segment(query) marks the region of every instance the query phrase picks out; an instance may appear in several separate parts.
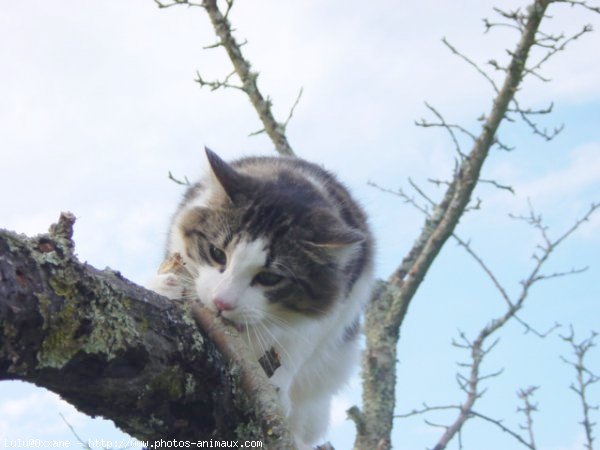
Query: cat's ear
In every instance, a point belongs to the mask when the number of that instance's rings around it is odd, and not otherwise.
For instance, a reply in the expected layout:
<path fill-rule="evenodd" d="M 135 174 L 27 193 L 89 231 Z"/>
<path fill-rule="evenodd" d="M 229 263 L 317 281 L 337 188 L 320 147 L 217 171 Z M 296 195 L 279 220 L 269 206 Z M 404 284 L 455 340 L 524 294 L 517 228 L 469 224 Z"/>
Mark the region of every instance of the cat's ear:
<path fill-rule="evenodd" d="M 353 247 L 365 240 L 365 235 L 359 230 L 354 229 L 343 223 L 342 221 L 327 210 L 316 210 L 309 214 L 304 225 L 306 230 L 310 230 L 309 235 L 303 240 L 312 246 L 332 250 Z"/>
<path fill-rule="evenodd" d="M 308 249 L 312 249 L 320 253 L 332 256 L 343 268 L 357 255 L 367 238 L 364 233 L 347 225 L 340 219 L 329 212 L 325 211 L 320 211 L 315 213 L 309 214 L 311 231 L 308 237 L 303 240 Z"/>
<path fill-rule="evenodd" d="M 241 174 L 224 161 L 214 152 L 205 146 L 205 150 L 212 174 L 216 183 L 223 189 L 225 193 L 234 203 L 254 188 L 253 180 L 247 175 Z"/>

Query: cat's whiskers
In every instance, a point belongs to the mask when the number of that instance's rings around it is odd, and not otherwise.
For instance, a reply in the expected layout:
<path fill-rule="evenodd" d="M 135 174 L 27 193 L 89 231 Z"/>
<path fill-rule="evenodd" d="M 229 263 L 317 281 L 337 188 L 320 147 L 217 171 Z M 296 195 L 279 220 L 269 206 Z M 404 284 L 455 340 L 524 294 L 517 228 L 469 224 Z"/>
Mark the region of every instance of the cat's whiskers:
<path fill-rule="evenodd" d="M 191 266 L 189 266 L 177 274 L 178 278 L 187 282 L 194 284 L 198 276 L 198 268 Z"/>
<path fill-rule="evenodd" d="M 271 349 L 267 349 L 266 340 L 264 336 L 260 330 L 256 327 L 252 327 L 254 332 L 257 336 L 261 335 L 260 342 L 260 352 L 259 361 L 261 358 L 264 362 L 264 364 L 268 366 L 266 369 L 263 365 L 263 369 L 267 370 L 272 373 L 278 368 L 273 366 L 273 361 L 271 357 L 269 357 L 269 353 Z"/>
<path fill-rule="evenodd" d="M 239 306 L 237 311 L 240 317 L 245 321 L 246 325 L 252 325 L 260 319 L 260 315 L 256 312 L 254 308 L 250 308 L 243 304 Z"/>
<path fill-rule="evenodd" d="M 267 346 L 265 340 L 265 339 L 259 328 L 255 327 L 251 327 L 257 340 L 256 341 L 259 347 L 260 352 L 259 353 L 261 356 L 267 353 Z"/>
<path fill-rule="evenodd" d="M 246 318 L 244 315 L 244 326 L 245 328 L 248 345 L 250 348 L 252 347 L 251 342 L 248 323 Z"/>
<path fill-rule="evenodd" d="M 286 348 L 269 329 L 264 322 L 264 320 L 280 328 L 285 330 L 285 328 L 273 321 L 272 317 L 277 317 L 261 309 L 255 308 L 245 308 L 241 310 L 241 314 L 244 319 L 247 328 L 251 328 L 255 335 L 261 352 L 261 356 L 267 353 L 272 346 L 267 344 L 270 341 L 277 345 L 277 347 L 287 358 L 295 371 L 297 367 L 291 355 Z M 251 317 L 258 320 L 252 322 L 249 326 L 247 319 Z M 295 330 L 288 328 L 288 331 L 291 331 L 295 333 Z"/>
<path fill-rule="evenodd" d="M 285 332 L 293 335 L 307 344 L 310 341 L 290 324 L 275 314 L 263 311 L 263 319 L 271 325 L 276 327 Z"/>
<path fill-rule="evenodd" d="M 188 300 L 192 301 L 193 300 L 198 300 L 198 296 L 194 289 L 190 289 L 186 286 L 184 289 L 183 293 L 180 298 L 182 300 Z"/>
<path fill-rule="evenodd" d="M 189 300 L 196 299 L 197 295 L 194 288 L 195 284 L 195 279 L 193 275 L 186 271 L 186 272 L 177 275 L 177 285 L 182 288 L 183 291 L 180 299 L 185 300 Z"/>
<path fill-rule="evenodd" d="M 282 317 L 268 310 L 268 308 L 254 307 L 254 309 L 258 315 L 262 318 L 273 318 L 279 321 L 280 322 L 290 326 L 289 322 L 288 322 Z"/>

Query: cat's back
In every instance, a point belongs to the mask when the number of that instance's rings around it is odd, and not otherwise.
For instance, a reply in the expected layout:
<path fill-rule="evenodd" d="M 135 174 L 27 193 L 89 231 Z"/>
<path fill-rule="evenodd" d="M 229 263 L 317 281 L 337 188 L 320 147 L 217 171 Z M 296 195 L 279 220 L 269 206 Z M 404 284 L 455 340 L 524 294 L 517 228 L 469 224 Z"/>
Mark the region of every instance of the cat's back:
<path fill-rule="evenodd" d="M 264 181 L 270 190 L 269 194 L 286 196 L 296 202 L 308 203 L 313 207 L 328 208 L 337 211 L 345 224 L 370 236 L 366 214 L 344 185 L 330 172 L 319 165 L 299 158 L 291 157 L 247 157 L 239 159 L 231 163 L 232 167 L 239 171 Z"/>

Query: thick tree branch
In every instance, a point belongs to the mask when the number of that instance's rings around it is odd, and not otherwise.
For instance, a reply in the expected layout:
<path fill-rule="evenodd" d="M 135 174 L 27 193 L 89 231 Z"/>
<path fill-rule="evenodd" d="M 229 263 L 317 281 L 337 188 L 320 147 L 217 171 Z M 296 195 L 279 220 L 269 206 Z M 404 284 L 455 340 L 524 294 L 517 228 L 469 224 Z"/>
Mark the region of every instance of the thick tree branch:
<path fill-rule="evenodd" d="M 0 380 L 16 379 L 31 382 L 56 392 L 83 412 L 108 418 L 124 431 L 140 439 L 183 439 L 262 440 L 267 448 L 294 448 L 277 403 L 275 393 L 254 363 L 245 361 L 243 351 L 233 346 L 235 342 L 242 342 L 235 330 L 211 320 L 200 321 L 208 332 L 201 332 L 192 317 L 190 303 L 179 304 L 137 286 L 110 270 L 100 271 L 78 261 L 73 253 L 72 232 L 73 216 L 65 213 L 48 234 L 30 238 L 0 229 Z M 227 341 L 218 340 L 219 335 L 227 335 Z"/>
<path fill-rule="evenodd" d="M 389 280 L 391 284 L 400 289 L 401 295 L 396 298 L 388 315 L 392 326 L 399 326 L 404 318 L 404 314 L 413 295 L 438 252 L 451 234 L 467 204 L 479 178 L 479 174 L 490 148 L 494 141 L 494 136 L 515 93 L 523 76 L 524 65 L 535 38 L 535 34 L 544 14 L 548 1 L 543 0 L 534 2 L 527 26 L 508 69 L 507 76 L 480 135 L 466 159 L 461 165 L 457 175 L 448 188 L 444 197 L 433 214 L 430 223 L 427 223 L 412 250 Z"/>
<path fill-rule="evenodd" d="M 365 433 L 357 433 L 355 449 L 376 448 L 380 445 L 385 449 L 391 448 L 390 437 L 393 423 L 396 350 L 400 328 L 412 299 L 429 268 L 446 241 L 452 234 L 469 201 L 479 178 L 480 171 L 495 140 L 495 135 L 518 88 L 523 77 L 529 52 L 535 41 L 537 32 L 550 0 L 536 0 L 530 7 L 525 27 L 506 72 L 506 76 L 481 131 L 471 150 L 461 163 L 441 202 L 437 205 L 408 254 L 381 290 L 381 294 L 369 307 L 366 324 L 367 348 L 363 361 L 363 408 L 362 415 Z M 372 331 L 369 327 L 369 316 L 376 316 L 372 321 L 377 324 Z"/>

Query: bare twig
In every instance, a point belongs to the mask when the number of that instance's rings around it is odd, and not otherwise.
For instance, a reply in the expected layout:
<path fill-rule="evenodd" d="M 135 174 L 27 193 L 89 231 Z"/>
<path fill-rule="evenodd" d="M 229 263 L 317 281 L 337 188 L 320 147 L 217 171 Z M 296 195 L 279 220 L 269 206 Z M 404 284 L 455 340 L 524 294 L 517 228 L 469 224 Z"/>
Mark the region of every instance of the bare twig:
<path fill-rule="evenodd" d="M 517 411 L 521 412 L 525 415 L 526 421 L 525 425 L 520 425 L 521 429 L 526 430 L 528 434 L 529 438 L 529 446 L 532 450 L 536 450 L 536 446 L 534 437 L 533 426 L 533 412 L 537 412 L 537 404 L 532 403 L 531 399 L 535 392 L 539 387 L 535 386 L 531 386 L 528 388 L 519 390 L 517 394 L 519 398 L 523 401 L 523 406 L 518 408 Z"/>
<path fill-rule="evenodd" d="M 504 432 L 508 434 L 525 446 L 533 450 L 535 450 L 520 434 L 503 425 L 502 420 L 495 419 L 473 410 L 469 412 L 470 417 L 477 418 L 494 425 Z M 407 418 L 419 415 L 428 414 L 432 412 L 448 410 L 462 410 L 463 406 L 459 405 L 431 406 L 424 404 L 422 409 L 418 410 L 414 410 L 409 413 L 393 416 L 396 418 Z M 426 423 L 430 423 L 427 420 Z M 446 427 L 442 425 L 441 427 Z"/>
<path fill-rule="evenodd" d="M 467 394 L 466 402 L 460 406 L 460 413 L 456 420 L 449 426 L 444 426 L 427 421 L 431 426 L 442 427 L 446 430 L 442 437 L 435 446 L 436 450 L 444 449 L 453 437 L 460 433 L 462 427 L 467 420 L 476 414 L 472 413 L 474 403 L 484 394 L 485 390 L 480 390 L 479 386 L 482 381 L 499 375 L 501 370 L 485 375 L 480 375 L 480 369 L 483 359 L 498 342 L 498 338 L 488 347 L 484 346 L 486 339 L 506 324 L 510 319 L 514 319 L 523 325 L 528 333 L 530 331 L 543 338 L 560 325 L 556 324 L 543 334 L 539 332 L 517 316 L 517 312 L 522 308 L 531 288 L 535 283 L 552 278 L 579 273 L 582 269 L 554 273 L 550 275 L 542 275 L 540 271 L 542 266 L 556 247 L 570 235 L 593 214 L 599 205 L 593 203 L 585 215 L 575 223 L 554 241 L 549 238 L 547 227 L 543 224 L 541 216 L 537 215 L 529 201 L 529 216 L 514 218 L 524 220 L 540 232 L 543 241 L 542 254 L 538 255 L 531 273 L 526 280 L 522 282 L 522 293 L 516 300 L 512 300 L 489 266 L 474 252 L 469 243 L 454 234 L 452 235 L 457 241 L 475 260 L 488 276 L 505 301 L 508 309 L 505 314 L 489 323 L 479 334 L 474 341 L 469 340 L 464 333 L 460 334 L 461 342 L 453 341 L 453 345 L 457 347 L 470 350 L 472 362 L 468 364 L 458 364 L 471 370 L 469 378 L 457 373 L 457 380 L 461 389 Z M 527 415 L 527 428 L 529 435 L 529 443 L 525 442 L 519 435 L 518 439 L 529 448 L 535 450 L 535 443 L 533 435 L 531 414 L 535 408 L 529 401 L 529 397 L 535 389 L 529 389 L 520 393 L 525 402 L 525 409 L 521 409 Z M 385 191 L 399 196 L 423 212 L 428 215 L 428 210 L 422 207 L 402 191 Z M 410 180 L 411 184 L 423 198 L 432 204 L 432 200 L 425 194 Z M 441 407 L 425 409 L 427 411 L 441 409 Z M 452 406 L 443 409 L 457 409 Z"/>
<path fill-rule="evenodd" d="M 585 25 L 582 30 L 567 38 L 563 35 L 550 35 L 537 30 L 535 34 L 532 46 L 542 47 L 548 50 L 544 56 L 536 63 L 523 69 L 523 79 L 528 75 L 532 75 L 545 82 L 551 80 L 539 74 L 538 69 L 558 52 L 564 51 L 568 45 L 585 34 L 592 31 L 591 25 Z M 554 128 L 550 131 L 541 127 L 529 117 L 533 114 L 547 114 L 551 112 L 552 107 L 546 110 L 539 110 L 535 111 L 530 108 L 522 108 L 514 96 L 511 101 L 515 108 L 509 108 L 506 112 L 515 112 L 529 126 L 533 133 L 547 140 L 551 140 L 563 130 L 564 124 Z M 510 23 L 495 23 L 485 19 L 486 32 L 496 26 L 507 26 L 524 32 L 527 18 L 520 10 L 508 12 L 495 8 L 496 12 Z M 489 83 L 496 93 L 500 92 L 498 86 L 493 78 L 475 62 L 462 53 L 443 38 L 443 43 L 454 53 L 478 71 Z M 507 72 L 508 68 L 501 65 L 494 59 L 487 62 L 498 71 Z M 571 3 L 588 8 L 593 11 L 598 12 L 596 7 L 590 7 L 585 1 Z M 497 141 L 498 146 L 505 150 L 513 149 Z M 514 52 L 508 52 L 511 56 L 515 57 Z M 511 117 L 505 116 L 507 120 L 512 121 Z"/>
<path fill-rule="evenodd" d="M 183 180 L 177 178 L 173 175 L 171 171 L 168 172 L 168 177 L 169 179 L 177 184 L 184 186 L 189 186 L 192 184 L 191 183 L 187 177 L 185 175 Z"/>
<path fill-rule="evenodd" d="M 525 334 L 530 333 L 530 332 L 540 338 L 545 338 L 549 336 L 554 331 L 561 327 L 560 323 L 556 322 L 545 331 L 540 331 L 534 328 L 528 323 L 523 320 L 516 314 L 513 318 L 523 326 L 525 330 Z"/>
<path fill-rule="evenodd" d="M 478 254 L 471 248 L 470 243 L 465 241 L 459 237 L 455 234 L 453 234 L 454 239 L 467 251 L 467 253 L 471 255 L 490 279 L 505 301 L 509 307 L 513 307 L 512 302 L 506 290 L 498 280 L 496 276 L 493 272 Z"/>
<path fill-rule="evenodd" d="M 497 95 L 501 92 L 496 83 L 484 70 L 480 68 L 478 64 L 477 64 L 469 58 L 460 52 L 447 41 L 445 37 L 441 40 L 451 51 L 477 70 L 490 84 Z"/>
<path fill-rule="evenodd" d="M 588 353 L 596 344 L 597 332 L 592 332 L 588 338 L 580 342 L 576 342 L 573 327 L 571 326 L 569 335 L 560 337 L 566 342 L 570 344 L 573 353 L 576 359 L 574 362 L 562 357 L 561 358 L 564 362 L 576 369 L 576 382 L 569 387 L 578 395 L 583 411 L 583 420 L 580 422 L 584 429 L 586 438 L 585 448 L 588 450 L 593 450 L 593 444 L 594 440 L 593 433 L 593 429 L 596 424 L 591 420 L 591 411 L 599 409 L 599 405 L 593 405 L 590 403 L 588 390 L 590 386 L 600 381 L 600 376 L 591 371 L 587 366 L 585 359 Z"/>
<path fill-rule="evenodd" d="M 501 184 L 495 181 L 496 180 L 479 179 L 479 182 L 482 183 L 490 184 L 494 186 L 499 189 L 508 191 L 514 195 L 515 193 L 514 189 L 510 186 Z"/>
<path fill-rule="evenodd" d="M 75 430 L 73 426 L 69 423 L 62 413 L 59 412 L 59 415 L 63 421 L 65 423 L 77 440 L 77 443 L 80 444 L 83 449 L 92 450 L 92 449 L 89 445 L 86 440 L 82 439 Z"/>
<path fill-rule="evenodd" d="M 235 85 L 229 82 L 232 76 L 236 74 L 235 70 L 225 77 L 222 81 L 220 80 L 207 81 L 202 78 L 201 74 L 197 70 L 197 78 L 194 80 L 202 87 L 209 87 L 213 91 L 217 90 L 221 88 L 228 88 L 233 89 L 244 90 L 243 86 Z"/>
<path fill-rule="evenodd" d="M 401 189 L 399 189 L 396 191 L 382 187 L 375 183 L 369 180 L 368 185 L 374 187 L 382 192 L 388 193 L 399 197 L 406 203 L 411 205 L 421 212 L 427 216 L 429 216 L 430 211 L 427 205 L 422 205 L 417 202 L 414 197 L 412 197 L 407 194 Z"/>
<path fill-rule="evenodd" d="M 538 114 L 544 114 L 544 110 L 533 111 L 530 109 L 523 109 L 514 97 L 511 102 L 516 106 L 508 111 L 511 112 L 516 112 L 521 118 L 525 124 L 529 126 L 533 133 L 541 137 L 547 141 L 549 141 L 556 137 L 564 128 L 564 124 L 554 128 L 552 131 L 548 131 L 546 128 L 542 129 L 539 127 L 537 123 L 530 119 L 529 115 Z"/>
<path fill-rule="evenodd" d="M 284 131 L 287 127 L 287 126 L 292 118 L 295 110 L 299 103 L 303 93 L 303 87 L 300 89 L 296 99 L 290 110 L 289 114 L 286 120 L 283 125 Z"/>
<path fill-rule="evenodd" d="M 433 450 L 443 450 L 460 430 L 469 418 L 469 413 L 476 402 L 484 393 L 480 388 L 480 382 L 487 378 L 496 376 L 498 371 L 486 376 L 480 375 L 481 367 L 484 358 L 496 344 L 497 340 L 490 346 L 486 348 L 485 344 L 488 338 L 497 332 L 517 314 L 523 307 L 531 289 L 537 282 L 551 278 L 540 274 L 541 269 L 555 249 L 595 212 L 599 205 L 593 204 L 586 213 L 562 234 L 552 241 L 547 234 L 547 228 L 535 214 L 532 208 L 529 224 L 537 229 L 542 235 L 545 244 L 540 247 L 541 252 L 535 260 L 533 267 L 527 278 L 521 282 L 521 291 L 516 299 L 511 299 L 485 264 L 470 249 L 463 241 L 462 245 L 473 255 L 493 281 L 507 303 L 507 309 L 505 313 L 488 323 L 472 342 L 462 335 L 463 341 L 462 348 L 470 349 L 471 363 L 468 365 L 470 369 L 468 378 L 458 373 L 457 378 L 460 386 L 467 395 L 460 412 L 453 423 L 448 426 Z M 528 421 L 527 429 L 530 435 L 529 447 L 535 449 L 530 414 L 534 409 L 528 400 L 534 389 L 529 391 L 522 391 L 521 398 L 525 400 L 526 409 L 522 409 L 526 414 Z M 564 272 L 564 274 L 579 273 L 576 271 Z"/>
<path fill-rule="evenodd" d="M 582 7 L 591 11 L 598 13 L 600 13 L 600 7 L 595 7 L 588 4 L 587 0 L 553 0 L 554 3 L 563 3 L 567 4 L 571 6 L 577 6 Z"/>
<path fill-rule="evenodd" d="M 516 10 L 510 11 L 503 10 L 495 6 L 493 9 L 502 19 L 510 21 L 506 25 L 510 25 L 511 27 L 516 29 L 522 34 L 525 28 L 527 21 L 527 14 L 520 9 L 522 8 L 517 8 Z M 492 26 L 498 26 L 505 25 L 505 22 L 498 24 L 492 24 Z M 490 27 L 485 30 L 488 31 Z"/>
<path fill-rule="evenodd" d="M 245 92 L 255 109 L 263 125 L 263 129 L 250 135 L 254 135 L 266 132 L 273 143 L 277 152 L 282 155 L 295 155 L 285 133 L 285 129 L 299 100 L 299 95 L 288 118 L 283 124 L 276 121 L 271 109 L 272 105 L 269 98 L 265 98 L 259 89 L 257 83 L 258 73 L 251 70 L 251 66 L 242 53 L 241 48 L 246 42 L 238 42 L 235 38 L 229 20 L 229 14 L 234 5 L 234 0 L 225 0 L 225 12 L 222 12 L 217 4 L 217 0 L 204 0 L 200 3 L 194 3 L 187 0 L 173 0 L 169 3 L 158 0 L 153 1 L 161 8 L 168 8 L 173 6 L 182 5 L 201 7 L 207 12 L 219 40 L 214 44 L 205 47 L 205 49 L 222 47 L 226 50 L 235 70 L 222 80 L 207 81 L 198 73 L 195 81 L 202 87 L 208 87 L 212 90 L 223 88 L 233 88 Z M 234 74 L 240 79 L 242 85 L 232 84 L 229 81 Z"/>
<path fill-rule="evenodd" d="M 277 151 L 283 155 L 295 155 L 285 134 L 285 125 L 276 121 L 272 113 L 270 100 L 264 98 L 257 85 L 258 73 L 251 70 L 250 64 L 244 57 L 241 51 L 240 45 L 234 37 L 227 16 L 233 4 L 233 0 L 227 3 L 227 9 L 225 15 L 221 12 L 215 0 L 203 0 L 202 5 L 206 11 L 220 40 L 219 42 L 225 49 L 234 67 L 236 73 L 242 83 L 241 89 L 246 93 L 254 107 L 264 127 L 265 131 L 274 144 Z"/>
<path fill-rule="evenodd" d="M 174 6 L 185 5 L 189 7 L 198 7 L 202 8 L 204 6 L 200 3 L 195 3 L 188 0 L 174 0 L 170 3 L 162 2 L 158 0 L 154 0 L 155 4 L 157 4 L 158 7 L 162 9 L 172 7 Z"/>
<path fill-rule="evenodd" d="M 568 38 L 564 38 L 564 36 L 557 37 L 551 40 L 557 43 L 561 41 L 560 45 L 552 44 L 544 46 L 548 48 L 549 50 L 537 63 L 527 69 L 527 73 L 533 74 L 546 62 L 557 53 L 565 50 L 566 46 L 572 42 L 578 39 L 585 34 L 590 32 L 593 30 L 590 24 L 584 26 L 581 30 Z M 538 41 L 537 45 L 540 46 L 544 45 Z"/>
<path fill-rule="evenodd" d="M 460 145 L 456 136 L 453 129 L 457 129 L 467 135 L 474 140 L 477 138 L 474 135 L 464 128 L 458 125 L 454 124 L 447 124 L 443 116 L 432 106 L 426 102 L 425 103 L 426 107 L 440 120 L 440 124 L 430 123 L 423 119 L 416 122 L 416 126 L 427 127 L 438 126 L 446 129 L 455 145 L 456 152 L 462 160 L 465 156 L 461 149 Z"/>

